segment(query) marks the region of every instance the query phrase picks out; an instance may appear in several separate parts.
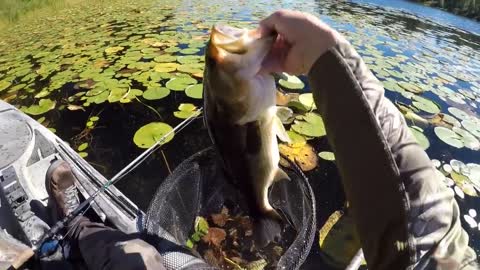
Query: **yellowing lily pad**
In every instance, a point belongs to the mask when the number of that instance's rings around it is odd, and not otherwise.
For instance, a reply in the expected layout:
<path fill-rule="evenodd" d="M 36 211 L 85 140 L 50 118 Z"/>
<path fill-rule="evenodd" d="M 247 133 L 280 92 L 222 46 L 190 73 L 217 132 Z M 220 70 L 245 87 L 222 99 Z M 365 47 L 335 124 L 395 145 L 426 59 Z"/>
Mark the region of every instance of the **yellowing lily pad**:
<path fill-rule="evenodd" d="M 186 77 L 178 77 L 170 79 L 166 84 L 166 87 L 171 90 L 176 91 L 183 91 L 189 86 L 197 83 L 198 82 L 194 79 L 188 76 L 184 76 Z"/>
<path fill-rule="evenodd" d="M 163 72 L 172 72 L 176 70 L 179 65 L 180 64 L 174 63 L 158 63 L 160 64 L 156 64 L 154 68 L 155 71 L 158 72 L 162 73 Z"/>
<path fill-rule="evenodd" d="M 279 144 L 279 150 L 281 154 L 287 157 L 290 161 L 294 162 L 304 171 L 309 171 L 315 168 L 318 162 L 318 158 L 312 146 L 306 144 L 300 147 L 292 147 L 288 145 L 284 144 Z M 280 164 L 286 167 L 291 167 L 288 161 L 281 159 Z"/>
<path fill-rule="evenodd" d="M 159 122 L 153 122 L 143 126 L 139 129 L 136 132 L 133 139 L 134 143 L 140 148 L 149 148 L 162 139 L 163 136 L 170 133 L 164 140 L 161 144 L 164 144 L 172 140 L 175 134 L 172 132 L 173 128 L 169 125 L 165 123 Z"/>
<path fill-rule="evenodd" d="M 124 48 L 125 47 L 117 46 L 115 47 L 110 47 L 106 49 L 105 48 L 105 53 L 110 54 L 114 54 L 118 52 L 123 50 Z"/>
<path fill-rule="evenodd" d="M 118 101 L 127 93 L 127 89 L 121 88 L 115 88 L 111 90 L 110 93 L 108 97 L 108 101 L 111 103 L 117 102 Z"/>

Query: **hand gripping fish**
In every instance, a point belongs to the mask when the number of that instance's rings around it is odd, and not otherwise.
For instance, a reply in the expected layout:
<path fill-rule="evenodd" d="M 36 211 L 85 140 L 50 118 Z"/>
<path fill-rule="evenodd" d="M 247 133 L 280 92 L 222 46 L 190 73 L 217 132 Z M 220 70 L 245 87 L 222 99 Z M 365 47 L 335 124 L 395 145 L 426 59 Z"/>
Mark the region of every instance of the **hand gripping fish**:
<path fill-rule="evenodd" d="M 271 241 L 280 231 L 279 221 L 282 219 L 268 201 L 268 190 L 274 181 L 289 178 L 283 170 L 278 166 L 280 158 L 277 141 L 277 134 L 282 141 L 289 140 L 281 122 L 276 115 L 276 94 L 275 81 L 271 74 L 260 74 L 261 63 L 268 53 L 274 41 L 274 37 L 259 37 L 258 31 L 254 30 L 240 29 L 227 26 L 214 26 L 212 30 L 210 40 L 206 49 L 206 65 L 204 77 L 204 98 L 205 120 L 210 136 L 222 159 L 225 171 L 247 198 L 250 213 L 259 231 L 256 238 L 263 243 Z"/>

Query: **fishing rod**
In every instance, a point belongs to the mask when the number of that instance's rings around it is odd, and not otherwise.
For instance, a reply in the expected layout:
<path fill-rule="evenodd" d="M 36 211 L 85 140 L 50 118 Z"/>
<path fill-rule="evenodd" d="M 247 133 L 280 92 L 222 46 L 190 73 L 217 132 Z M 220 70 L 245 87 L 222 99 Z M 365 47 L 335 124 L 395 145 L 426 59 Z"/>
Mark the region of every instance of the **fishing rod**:
<path fill-rule="evenodd" d="M 24 251 L 13 261 L 11 266 L 7 269 L 18 269 L 34 255 L 47 241 L 56 237 L 63 228 L 78 216 L 82 215 L 84 208 L 90 205 L 98 195 L 106 191 L 111 186 L 115 184 L 141 164 L 145 160 L 154 152 L 158 149 L 167 138 L 174 133 L 178 133 L 195 119 L 202 113 L 202 108 L 199 108 L 196 112 L 181 122 L 170 131 L 163 135 L 160 139 L 156 140 L 155 144 L 146 150 L 121 170 L 102 186 L 97 189 L 91 196 L 84 201 L 75 209 L 61 220 L 57 221 L 48 231 L 43 234 L 39 241 L 35 243 L 31 248 Z"/>

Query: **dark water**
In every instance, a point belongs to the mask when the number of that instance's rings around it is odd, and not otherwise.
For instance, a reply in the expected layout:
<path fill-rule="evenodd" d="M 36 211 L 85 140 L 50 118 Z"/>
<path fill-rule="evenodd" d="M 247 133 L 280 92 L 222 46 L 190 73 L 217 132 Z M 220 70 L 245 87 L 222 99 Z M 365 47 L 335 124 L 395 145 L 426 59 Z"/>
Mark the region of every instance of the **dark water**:
<path fill-rule="evenodd" d="M 365 59 L 374 59 L 369 65 L 378 76 L 382 76 L 375 67 L 390 61 L 390 69 L 403 74 L 403 81 L 410 81 L 420 77 L 415 82 L 435 89 L 439 86 L 427 79 L 437 77 L 436 71 L 451 75 L 465 74 L 468 79 L 442 85 L 454 91 L 480 89 L 480 24 L 467 19 L 405 1 L 283 1 L 185 1 L 172 2 L 154 1 L 147 5 L 128 2 L 130 16 L 124 16 L 122 3 L 114 0 L 107 10 L 92 11 L 88 10 L 65 12 L 59 20 L 71 22 L 68 16 L 80 18 L 76 23 L 69 24 L 54 33 L 46 33 L 45 27 L 38 23 L 31 32 L 35 39 L 28 38 L 11 41 L 21 27 L 32 22 L 22 22 L 3 34 L 8 38 L 0 42 L 0 80 L 7 77 L 10 63 L 5 58 L 31 61 L 34 69 L 42 65 L 32 59 L 32 47 L 39 47 L 53 58 L 59 57 L 56 53 L 66 45 L 54 43 L 58 34 L 61 38 L 86 32 L 94 42 L 112 46 L 136 35 L 144 37 L 149 34 L 160 33 L 167 28 L 187 33 L 196 20 L 208 26 L 216 22 L 241 22 L 254 24 L 276 9 L 283 8 L 295 9 L 314 13 L 346 35 Z M 84 137 L 90 142 L 87 160 L 106 177 L 111 177 L 142 152 L 131 140 L 139 127 L 154 121 L 166 122 L 173 127 L 182 121 L 171 114 L 182 103 L 193 103 L 200 107 L 202 101 L 189 98 L 182 92 L 172 92 L 168 97 L 160 100 L 136 102 L 125 104 L 106 102 L 98 105 L 92 104 L 83 111 L 55 110 L 45 114 L 49 127 L 55 128 L 59 137 L 75 145 L 90 115 L 100 115 L 100 120 L 94 129 Z M 170 172 L 187 157 L 211 145 L 201 118 L 197 119 L 134 171 L 117 185 L 121 191 L 140 207 L 145 210 L 158 187 Z M 343 209 L 345 198 L 334 162 L 321 161 L 317 168 L 307 173 L 316 194 L 317 206 L 317 223 L 321 226 L 334 211 Z M 448 163 L 452 158 L 468 163 L 480 163 L 480 152 L 465 148 L 457 149 L 449 146 L 437 138 L 431 126 L 424 131 L 430 142 L 427 152 L 430 157 Z M 448 113 L 447 108 L 452 106 L 464 109 L 480 115 L 478 99 L 462 105 L 443 100 L 435 93 L 428 91 L 422 95 L 435 101 L 444 113 Z M 480 199 L 467 196 L 463 200 L 456 197 L 461 207 L 462 217 L 471 207 L 480 212 Z M 59 91 L 51 95 L 61 104 L 77 91 L 69 81 Z M 480 249 L 480 232 L 477 228 L 471 229 L 464 223 L 472 245 L 478 253 Z M 318 243 L 316 238 L 308 264 L 317 269 L 325 264 L 318 255 Z M 390 100 L 409 104 L 411 100 L 398 92 L 385 91 Z M 330 150 L 326 137 L 313 140 L 315 151 Z M 38 100 L 29 95 L 24 99 L 8 99 L 13 105 L 29 105 Z M 419 76 L 416 71 L 406 70 L 406 66 L 421 64 L 428 71 L 426 76 Z M 34 90 L 38 92 L 48 84 L 48 79 L 37 79 Z M 97 33 L 108 23 L 109 35 L 107 39 L 101 39 Z M 159 19 L 149 10 L 160 13 L 163 19 Z M 398 56 L 405 56 L 407 61 L 399 63 Z M 64 64 L 61 70 L 71 68 Z M 202 33 L 207 34 L 207 29 L 200 29 Z M 146 105 L 155 109 L 160 115 L 150 109 Z M 159 25 L 159 21 L 163 22 L 170 25 Z M 9 98 L 3 91 L 2 98 Z M 307 85 L 303 92 L 310 91 Z M 139 83 L 138 89 L 145 90 Z M 83 46 L 92 46 L 86 42 Z M 203 55 L 203 48 L 198 54 Z M 87 59 L 93 61 L 93 56 Z"/>

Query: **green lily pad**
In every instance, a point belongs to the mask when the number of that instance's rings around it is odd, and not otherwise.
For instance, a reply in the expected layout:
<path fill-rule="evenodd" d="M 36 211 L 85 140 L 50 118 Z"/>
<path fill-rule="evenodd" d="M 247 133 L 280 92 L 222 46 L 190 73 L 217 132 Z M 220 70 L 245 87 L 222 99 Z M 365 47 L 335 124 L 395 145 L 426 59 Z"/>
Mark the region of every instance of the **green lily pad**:
<path fill-rule="evenodd" d="M 190 117 L 196 113 L 196 106 L 190 103 L 183 103 L 179 105 L 178 110 L 180 111 L 176 111 L 173 113 L 175 117 L 182 119 L 186 119 Z"/>
<path fill-rule="evenodd" d="M 469 114 L 464 111 L 459 109 L 455 107 L 449 107 L 448 110 L 451 114 L 460 120 L 468 120 L 472 117 Z"/>
<path fill-rule="evenodd" d="M 415 101 L 412 102 L 412 105 L 421 110 L 428 113 L 432 114 L 436 114 L 440 112 L 440 108 L 432 101 L 423 97 L 417 96 L 416 95 L 412 97 Z"/>
<path fill-rule="evenodd" d="M 8 81 L 2 80 L 4 81 L 0 81 L 0 91 L 2 91 L 8 88 L 8 87 L 12 84 Z"/>
<path fill-rule="evenodd" d="M 306 144 L 306 140 L 305 137 L 293 131 L 289 130 L 287 133 L 290 139 L 290 143 L 288 145 L 291 147 L 301 147 L 305 145 Z"/>
<path fill-rule="evenodd" d="M 311 112 L 304 114 L 306 115 L 302 117 L 304 121 L 295 120 L 294 123 L 291 128 L 296 132 L 310 137 L 320 137 L 326 135 L 326 132 L 323 120 L 320 115 L 317 114 L 312 112 Z"/>
<path fill-rule="evenodd" d="M 453 127 L 452 130 L 462 137 L 462 141 L 465 147 L 474 150 L 478 150 L 480 147 L 480 141 L 473 135 L 467 131 L 458 127 Z"/>
<path fill-rule="evenodd" d="M 170 94 L 170 90 L 168 88 L 162 87 L 148 87 L 146 91 L 143 92 L 143 98 L 149 100 L 156 100 L 161 99 L 169 95 Z"/>
<path fill-rule="evenodd" d="M 40 115 L 49 111 L 55 108 L 56 102 L 49 99 L 41 99 L 38 105 L 33 105 L 29 107 L 22 107 L 22 111 L 28 114 L 33 115 Z"/>
<path fill-rule="evenodd" d="M 95 122 L 99 120 L 99 117 L 97 116 L 92 116 L 92 118 L 91 116 L 89 120 Z"/>
<path fill-rule="evenodd" d="M 443 127 L 435 127 L 434 131 L 438 138 L 449 145 L 454 147 L 457 148 L 461 148 L 465 145 L 462 141 L 462 137 L 455 132 L 447 128 Z"/>
<path fill-rule="evenodd" d="M 321 152 L 317 155 L 321 158 L 328 161 L 333 161 L 335 160 L 335 156 L 333 152 L 325 151 Z"/>
<path fill-rule="evenodd" d="M 201 84 L 197 84 L 189 86 L 185 89 L 185 94 L 189 97 L 196 99 L 202 99 L 203 97 L 203 85 Z"/>
<path fill-rule="evenodd" d="M 176 61 L 177 57 L 172 55 L 166 54 L 162 55 L 161 55 L 154 58 L 154 61 L 160 63 L 170 63 Z"/>
<path fill-rule="evenodd" d="M 203 70 L 204 64 L 198 63 L 196 64 L 186 64 L 178 66 L 177 70 L 183 72 L 191 74 L 203 74 Z"/>
<path fill-rule="evenodd" d="M 34 97 L 37 98 L 42 98 L 47 96 L 51 93 L 49 91 L 43 90 L 42 91 L 35 95 Z"/>
<path fill-rule="evenodd" d="M 201 49 L 193 48 L 185 48 L 187 49 L 183 49 L 179 51 L 182 54 L 188 55 L 195 54 L 201 51 L 199 50 Z"/>
<path fill-rule="evenodd" d="M 299 100 L 302 105 L 304 105 L 307 110 L 317 109 L 313 98 L 313 94 L 311 93 L 305 93 L 300 95 L 299 96 Z"/>
<path fill-rule="evenodd" d="M 170 79 L 166 84 L 166 87 L 171 90 L 176 91 L 183 91 L 189 86 L 197 83 L 197 79 L 196 81 L 194 78 L 187 76 L 185 77 L 178 77 Z"/>
<path fill-rule="evenodd" d="M 404 90 L 417 94 L 423 93 L 425 91 L 418 86 L 412 83 L 406 82 L 401 82 L 399 83 L 398 83 Z"/>
<path fill-rule="evenodd" d="M 419 145 L 425 150 L 429 148 L 430 144 L 428 139 L 423 133 L 420 129 L 414 127 L 410 127 L 410 130 L 414 136 Z"/>
<path fill-rule="evenodd" d="M 164 141 L 160 144 L 164 144 L 172 140 L 174 136 L 174 132 L 169 133 L 174 129 L 170 125 L 160 122 L 153 122 L 139 128 L 136 132 L 133 139 L 134 143 L 140 148 L 149 148 L 152 146 L 165 135 L 171 133 L 164 139 Z"/>
<path fill-rule="evenodd" d="M 108 97 L 108 101 L 111 103 L 117 102 L 127 93 L 127 89 L 119 88 L 115 88 L 111 90 L 110 93 Z"/>
<path fill-rule="evenodd" d="M 282 77 L 278 82 L 282 87 L 293 90 L 299 90 L 304 88 L 305 86 L 305 84 L 297 77 L 293 75 L 290 75 L 286 73 L 284 73 L 283 72 Z"/>
<path fill-rule="evenodd" d="M 191 55 L 187 55 L 185 56 L 179 56 L 177 57 L 177 61 L 182 64 L 194 64 L 199 63 L 202 59 L 202 57 L 201 56 Z"/>
<path fill-rule="evenodd" d="M 467 120 L 463 120 L 461 123 L 464 128 L 465 129 L 472 134 L 478 138 L 480 138 L 480 121 Z"/>
<path fill-rule="evenodd" d="M 82 144 L 78 146 L 77 150 L 80 152 L 85 151 L 83 150 L 87 149 L 88 145 L 88 143 L 82 143 Z"/>
<path fill-rule="evenodd" d="M 167 48 L 163 51 L 169 53 L 174 53 L 180 51 L 181 49 L 177 47 L 170 47 L 168 48 Z"/>
<path fill-rule="evenodd" d="M 105 53 L 110 54 L 114 54 L 118 52 L 123 50 L 124 48 L 120 46 L 115 46 L 117 47 L 112 47 L 105 49 Z"/>
<path fill-rule="evenodd" d="M 80 152 L 78 153 L 81 158 L 86 158 L 88 155 L 88 153 L 86 152 Z"/>

